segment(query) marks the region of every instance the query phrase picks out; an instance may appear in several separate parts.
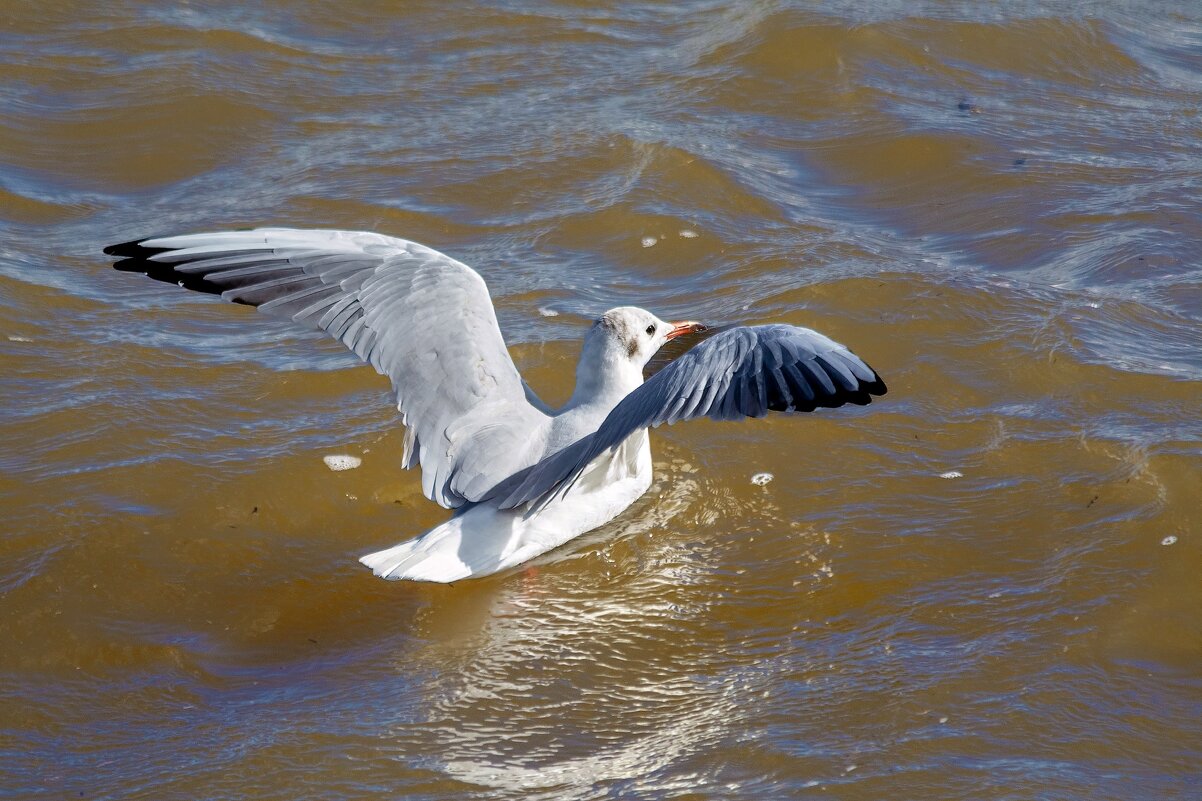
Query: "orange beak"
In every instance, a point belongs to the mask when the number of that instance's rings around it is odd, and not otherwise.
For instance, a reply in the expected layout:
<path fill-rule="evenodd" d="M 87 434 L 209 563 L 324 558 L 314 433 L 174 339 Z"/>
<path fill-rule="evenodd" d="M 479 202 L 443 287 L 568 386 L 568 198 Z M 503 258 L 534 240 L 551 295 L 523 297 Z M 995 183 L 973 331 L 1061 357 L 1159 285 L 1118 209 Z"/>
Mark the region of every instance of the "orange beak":
<path fill-rule="evenodd" d="M 666 340 L 671 340 L 685 334 L 706 331 L 707 327 L 701 323 L 693 321 L 682 321 L 678 322 L 672 322 L 673 327 L 672 331 L 667 334 Z"/>

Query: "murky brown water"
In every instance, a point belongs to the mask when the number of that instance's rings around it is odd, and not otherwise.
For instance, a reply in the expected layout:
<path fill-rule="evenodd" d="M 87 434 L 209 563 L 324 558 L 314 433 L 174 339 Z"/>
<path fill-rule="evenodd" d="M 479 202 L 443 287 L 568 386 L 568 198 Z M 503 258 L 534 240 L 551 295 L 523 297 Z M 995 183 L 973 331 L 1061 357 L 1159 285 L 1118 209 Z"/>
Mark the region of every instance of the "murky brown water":
<path fill-rule="evenodd" d="M 0 483 L 0 796 L 109 799 L 576 798 L 1202 798 L 1202 5 L 919 5 L 833 4 L 821 13 L 783 3 L 591 4 L 535 1 L 447 10 L 442 3 L 261 3 L 217 11 L 205 5 L 8 2 L 0 26 Z M 418 475 L 397 470 L 403 442 L 385 381 L 324 341 L 253 313 L 110 269 L 99 248 L 134 236 L 263 224 L 365 228 L 423 241 L 476 266 L 489 282 L 520 367 L 546 399 L 563 400 L 585 320 L 619 303 L 724 324 L 778 320 L 812 326 L 850 345 L 886 377 L 891 393 L 870 407 L 738 425 L 700 422 L 657 431 L 655 488 L 618 521 L 539 560 L 539 568 L 446 587 L 376 581 L 354 559 L 438 523 L 446 513 L 421 497 Z M 331 474 L 320 457 L 343 452 L 364 456 L 362 469 Z"/>

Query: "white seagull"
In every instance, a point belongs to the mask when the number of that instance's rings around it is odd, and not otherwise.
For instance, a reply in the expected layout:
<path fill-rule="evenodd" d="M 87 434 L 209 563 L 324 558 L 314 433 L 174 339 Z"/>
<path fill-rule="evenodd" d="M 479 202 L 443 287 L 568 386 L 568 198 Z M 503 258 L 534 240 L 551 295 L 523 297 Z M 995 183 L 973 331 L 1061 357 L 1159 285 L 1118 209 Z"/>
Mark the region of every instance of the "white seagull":
<path fill-rule="evenodd" d="M 420 465 L 424 495 L 456 513 L 448 520 L 414 539 L 360 558 L 380 578 L 447 582 L 490 574 L 523 563 L 615 518 L 648 489 L 653 479 L 648 427 L 706 416 L 726 420 L 869 402 L 887 389 L 877 374 L 846 348 L 813 330 L 787 325 L 744 326 L 722 331 L 692 348 L 644 383 L 643 368 L 665 341 L 705 328 L 696 322 L 669 323 L 636 306 L 609 309 L 585 335 L 572 398 L 558 411 L 547 407 L 522 379 L 507 351 L 484 280 L 468 266 L 421 244 L 368 232 L 266 228 L 146 239 L 105 247 L 119 270 L 139 272 L 324 330 L 391 381 L 405 427 L 404 468 Z"/>

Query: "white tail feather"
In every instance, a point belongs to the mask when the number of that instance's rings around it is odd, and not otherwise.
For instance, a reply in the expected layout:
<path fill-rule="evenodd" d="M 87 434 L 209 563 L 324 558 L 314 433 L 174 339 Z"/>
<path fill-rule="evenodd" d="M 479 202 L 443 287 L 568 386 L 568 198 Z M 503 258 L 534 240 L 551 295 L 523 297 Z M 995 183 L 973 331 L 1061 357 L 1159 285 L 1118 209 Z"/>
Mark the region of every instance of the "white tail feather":
<path fill-rule="evenodd" d="M 472 574 L 471 569 L 456 557 L 454 552 L 436 548 L 430 549 L 429 534 L 362 557 L 358 560 L 373 571 L 374 575 L 390 580 L 407 579 L 446 583 L 468 577 Z"/>

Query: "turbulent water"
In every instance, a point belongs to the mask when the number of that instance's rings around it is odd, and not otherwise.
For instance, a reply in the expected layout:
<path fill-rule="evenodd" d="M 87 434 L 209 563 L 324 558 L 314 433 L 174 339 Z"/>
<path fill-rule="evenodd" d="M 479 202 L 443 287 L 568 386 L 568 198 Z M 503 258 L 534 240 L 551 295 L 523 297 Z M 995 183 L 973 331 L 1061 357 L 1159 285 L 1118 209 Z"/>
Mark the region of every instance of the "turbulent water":
<path fill-rule="evenodd" d="M 0 485 L 0 797 L 100 799 L 493 798 L 1202 799 L 1202 5 L 1155 3 L 495 3 L 42 3 L 11 0 L 0 18 Z M 779 321 L 813 327 L 847 344 L 883 375 L 891 392 L 870 406 L 737 424 L 691 423 L 655 431 L 655 486 L 620 519 L 515 572 L 447 587 L 378 581 L 355 558 L 419 533 L 446 518 L 399 465 L 404 440 L 386 381 L 322 338 L 247 310 L 111 269 L 100 248 L 132 237 L 265 224 L 374 230 L 424 242 L 476 267 L 489 283 L 516 363 L 546 400 L 566 399 L 581 332 L 602 309 L 628 303 L 717 325 Z M 322 456 L 361 456 L 362 468 L 331 473 Z"/>

